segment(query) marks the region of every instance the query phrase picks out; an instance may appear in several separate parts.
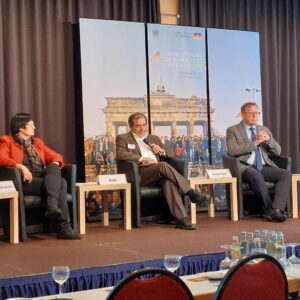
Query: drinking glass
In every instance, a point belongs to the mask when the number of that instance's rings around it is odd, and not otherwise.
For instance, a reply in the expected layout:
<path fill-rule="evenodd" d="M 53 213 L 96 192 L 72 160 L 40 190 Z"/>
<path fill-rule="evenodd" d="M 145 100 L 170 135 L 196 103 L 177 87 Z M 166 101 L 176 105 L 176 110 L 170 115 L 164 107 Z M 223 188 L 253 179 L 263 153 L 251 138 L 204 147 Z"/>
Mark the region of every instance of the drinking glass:
<path fill-rule="evenodd" d="M 52 275 L 53 280 L 59 285 L 59 299 L 63 299 L 63 284 L 67 281 L 68 277 L 69 279 L 70 271 L 68 266 L 53 266 Z"/>
<path fill-rule="evenodd" d="M 171 272 L 173 272 L 173 273 L 179 268 L 181 259 L 181 256 L 173 254 L 168 254 L 164 256 L 164 267 Z"/>
<path fill-rule="evenodd" d="M 297 243 L 290 243 L 285 246 L 291 246 L 292 252 L 292 254 L 288 259 L 291 264 L 292 265 L 296 265 L 300 264 L 300 262 L 299 258 L 296 257 L 295 252 L 295 247 L 299 244 Z"/>
<path fill-rule="evenodd" d="M 230 251 L 232 250 L 232 246 L 230 245 L 221 245 L 220 247 L 224 249 L 225 251 L 226 256 L 225 257 L 220 263 L 220 270 L 227 270 L 231 267 L 232 261 L 230 257 L 229 256 Z"/>

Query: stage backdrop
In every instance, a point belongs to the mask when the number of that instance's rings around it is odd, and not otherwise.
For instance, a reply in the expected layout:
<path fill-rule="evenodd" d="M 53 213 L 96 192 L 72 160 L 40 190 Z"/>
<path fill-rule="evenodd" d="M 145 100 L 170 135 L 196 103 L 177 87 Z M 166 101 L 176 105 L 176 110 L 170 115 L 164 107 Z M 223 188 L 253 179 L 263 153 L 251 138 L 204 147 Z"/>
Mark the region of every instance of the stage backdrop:
<path fill-rule="evenodd" d="M 81 62 L 82 68 L 83 119 L 84 123 L 85 171 L 86 181 L 96 181 L 96 175 L 116 172 L 115 161 L 115 135 L 128 131 L 127 124 L 128 115 L 136 111 L 141 111 L 147 115 L 147 102 L 145 44 L 145 25 L 141 23 L 84 19 L 80 19 Z M 101 194 L 97 193 L 89 193 L 87 201 L 88 219 L 97 218 L 102 207 Z M 120 206 L 118 193 L 109 193 L 111 212 L 118 215 Z"/>
<path fill-rule="evenodd" d="M 161 137 L 162 141 L 174 150 L 175 156 L 189 161 L 189 176 L 195 176 L 204 175 L 204 167 L 208 165 L 210 161 L 208 147 L 205 147 L 208 135 L 208 114 L 207 103 L 206 68 L 205 29 L 201 28 L 166 25 L 148 24 L 148 53 L 150 92 L 150 103 L 149 107 L 151 119 L 151 131 L 155 134 Z"/>
<path fill-rule="evenodd" d="M 225 150 L 225 141 L 226 129 L 230 126 L 241 121 L 240 110 L 241 105 L 248 101 L 254 101 L 258 104 L 260 111 L 262 106 L 261 95 L 260 61 L 259 48 L 259 34 L 256 32 L 251 32 L 232 30 L 207 29 L 208 47 L 209 90 L 211 110 L 211 126 L 212 160 L 213 164 L 216 168 L 222 164 L 222 154 Z M 259 121 L 262 122 L 262 114 Z"/>
<path fill-rule="evenodd" d="M 243 102 L 255 100 L 261 108 L 259 48 L 258 33 L 204 28 L 102 20 L 80 19 L 83 108 L 85 147 L 86 181 L 96 181 L 96 175 L 116 172 L 115 161 L 115 135 L 128 131 L 127 120 L 130 114 L 139 110 L 150 117 L 150 132 L 161 137 L 163 142 L 174 150 L 175 155 L 189 161 L 189 176 L 204 176 L 206 168 L 222 168 L 222 154 L 225 150 L 225 133 L 227 127 L 240 121 L 239 109 Z M 217 194 L 217 206 L 224 209 L 226 201 L 223 187 Z M 90 196 L 91 208 L 101 209 L 101 196 Z M 114 209 L 119 195 L 111 195 Z M 149 91 L 147 91 L 147 79 L 149 84 Z"/>
<path fill-rule="evenodd" d="M 210 117 L 210 135 L 212 164 L 213 168 L 222 168 L 222 155 L 226 150 L 226 128 L 241 121 L 240 108 L 243 103 L 250 101 L 254 101 L 258 104 L 260 112 L 262 107 L 261 92 L 261 86 L 259 44 L 259 34 L 256 32 L 252 32 L 233 30 L 207 29 L 208 61 Z M 224 185 L 215 185 L 215 203 L 217 207 L 222 208 L 226 206 L 226 193 Z M 259 122 L 263 121 L 261 114 Z"/>

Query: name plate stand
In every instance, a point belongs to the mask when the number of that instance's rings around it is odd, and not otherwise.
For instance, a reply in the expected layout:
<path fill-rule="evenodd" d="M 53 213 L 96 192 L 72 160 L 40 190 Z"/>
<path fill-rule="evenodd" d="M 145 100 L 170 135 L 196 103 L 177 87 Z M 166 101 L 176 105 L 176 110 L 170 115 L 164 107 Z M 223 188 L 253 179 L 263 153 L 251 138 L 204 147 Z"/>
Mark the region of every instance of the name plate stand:
<path fill-rule="evenodd" d="M 292 174 L 292 209 L 292 218 L 298 218 L 298 183 L 300 180 L 300 174 Z"/>
<path fill-rule="evenodd" d="M 99 185 L 103 185 L 120 184 L 126 184 L 127 182 L 125 174 L 107 174 L 103 175 L 98 175 L 97 178 L 97 182 Z"/>
<path fill-rule="evenodd" d="M 206 170 L 207 178 L 232 178 L 232 176 L 229 169 L 208 169 Z"/>
<path fill-rule="evenodd" d="M 214 195 L 213 184 L 230 184 L 230 197 L 231 221 L 238 221 L 238 215 L 237 192 L 237 180 L 235 177 L 227 178 L 213 178 L 193 177 L 189 179 L 191 187 L 195 189 L 195 185 L 208 185 L 209 194 L 211 195 L 208 206 L 208 211 L 209 217 L 215 217 Z M 191 202 L 190 205 L 191 223 L 196 225 L 196 204 Z"/>
<path fill-rule="evenodd" d="M 16 192 L 16 191 L 13 181 L 0 181 L 0 193 L 5 193 Z"/>
<path fill-rule="evenodd" d="M 86 202 L 85 204 L 86 197 L 86 193 L 96 191 L 108 191 L 123 190 L 125 191 L 124 208 L 123 214 L 124 222 L 124 230 L 131 230 L 132 225 L 131 224 L 131 184 L 127 183 L 99 184 L 95 182 L 90 182 L 86 183 L 76 183 L 76 185 L 78 196 L 79 225 L 79 234 L 86 234 Z M 103 206 L 102 221 L 104 226 L 108 226 L 109 222 L 108 205 L 107 200 L 103 200 Z M 104 174 L 100 176 L 105 176 Z"/>
<path fill-rule="evenodd" d="M 10 243 L 19 243 L 19 212 L 18 193 L 17 191 L 13 191 L 7 192 L 0 191 L 0 201 L 9 199 L 10 219 Z"/>

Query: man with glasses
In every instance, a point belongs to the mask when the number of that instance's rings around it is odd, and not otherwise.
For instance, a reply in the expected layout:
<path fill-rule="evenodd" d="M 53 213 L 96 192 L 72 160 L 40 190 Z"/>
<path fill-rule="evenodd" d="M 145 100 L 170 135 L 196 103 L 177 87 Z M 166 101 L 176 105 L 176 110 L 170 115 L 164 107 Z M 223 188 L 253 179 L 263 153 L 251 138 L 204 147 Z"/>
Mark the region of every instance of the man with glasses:
<path fill-rule="evenodd" d="M 165 197 L 171 214 L 176 220 L 176 228 L 187 230 L 194 230 L 195 226 L 189 223 L 186 210 L 182 202 L 182 194 L 186 194 L 192 202 L 206 205 L 210 195 L 201 193 L 191 188 L 187 179 L 180 174 L 170 165 L 159 158 L 162 156 L 171 157 L 175 154 L 163 144 L 158 136 L 154 135 L 148 134 L 148 125 L 146 116 L 142 113 L 137 112 L 130 115 L 128 119 L 128 123 L 130 130 L 128 133 L 116 136 L 116 155 L 118 160 L 130 160 L 138 163 L 140 170 L 140 182 L 141 186 L 150 186 L 156 184 L 160 184 Z"/>
<path fill-rule="evenodd" d="M 261 199 L 266 218 L 271 221 L 279 222 L 283 222 L 287 219 L 287 215 L 285 211 L 289 195 L 291 179 L 291 173 L 284 169 L 278 168 L 274 162 L 269 157 L 269 155 L 280 155 L 281 151 L 281 147 L 273 137 L 271 131 L 266 127 L 257 124 L 259 116 L 258 105 L 254 102 L 247 102 L 241 106 L 241 116 L 243 120 L 238 124 L 227 128 L 226 139 L 227 151 L 229 155 L 236 157 L 240 160 L 242 167 L 242 181 L 249 183 L 256 196 Z M 275 183 L 275 188 L 274 199 L 272 200 L 268 192 L 269 191 L 264 180 Z"/>
<path fill-rule="evenodd" d="M 11 136 L 0 136 L 0 166 L 16 167 L 20 172 L 23 180 L 23 188 L 24 194 L 35 195 L 45 194 L 47 197 L 47 208 L 45 216 L 47 218 L 53 220 L 57 223 L 57 239 L 77 240 L 81 238 L 78 234 L 73 231 L 71 227 L 67 201 L 67 183 L 65 179 L 61 177 L 61 169 L 64 165 L 63 156 L 46 146 L 42 140 L 34 136 L 36 127 L 31 116 L 25 113 L 19 113 L 12 117 L 10 124 Z"/>

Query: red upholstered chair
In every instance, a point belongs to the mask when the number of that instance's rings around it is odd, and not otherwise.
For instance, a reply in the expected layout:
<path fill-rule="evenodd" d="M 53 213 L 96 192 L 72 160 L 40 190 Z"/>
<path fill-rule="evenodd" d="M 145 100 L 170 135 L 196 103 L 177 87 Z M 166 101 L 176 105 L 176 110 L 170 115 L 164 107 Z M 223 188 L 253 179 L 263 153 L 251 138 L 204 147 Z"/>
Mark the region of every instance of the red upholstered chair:
<path fill-rule="evenodd" d="M 194 298 L 191 292 L 184 282 L 176 275 L 164 269 L 152 268 L 147 268 L 135 271 L 118 283 L 111 292 L 107 298 L 107 300 L 166 300 L 190 300 Z M 140 277 L 144 276 L 144 278 Z"/>
<path fill-rule="evenodd" d="M 286 275 L 280 263 L 272 256 L 265 254 L 255 254 L 244 259 L 231 269 L 228 272 L 221 282 L 219 286 L 214 299 L 217 300 L 235 300 L 239 299 L 246 300 L 283 300 L 288 299 L 288 285 Z M 252 263 L 248 262 L 252 261 Z"/>

